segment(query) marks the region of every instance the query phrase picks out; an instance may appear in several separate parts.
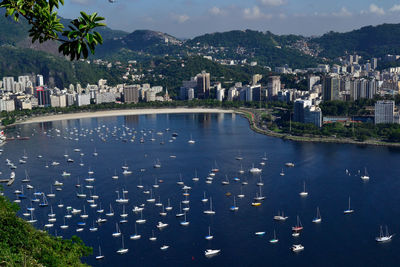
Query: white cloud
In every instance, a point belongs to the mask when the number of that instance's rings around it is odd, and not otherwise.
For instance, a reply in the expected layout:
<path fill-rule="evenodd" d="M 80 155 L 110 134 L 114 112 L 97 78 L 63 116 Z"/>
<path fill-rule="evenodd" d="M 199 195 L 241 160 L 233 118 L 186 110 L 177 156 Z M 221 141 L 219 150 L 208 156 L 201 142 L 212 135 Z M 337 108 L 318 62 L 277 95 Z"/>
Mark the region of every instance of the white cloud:
<path fill-rule="evenodd" d="M 71 0 L 72 3 L 84 5 L 88 5 L 92 3 L 92 0 Z"/>
<path fill-rule="evenodd" d="M 183 23 L 190 19 L 191 18 L 187 15 L 185 14 L 181 14 L 179 15 L 174 15 L 172 16 L 174 20 L 178 22 L 179 23 Z"/>
<path fill-rule="evenodd" d="M 333 12 L 332 15 L 338 17 L 348 17 L 352 16 L 352 14 L 346 7 L 342 7 L 340 11 L 338 12 Z"/>
<path fill-rule="evenodd" d="M 244 18 L 247 19 L 271 19 L 273 16 L 270 14 L 264 14 L 260 9 L 258 6 L 253 6 L 253 8 L 245 8 L 243 12 Z"/>
<path fill-rule="evenodd" d="M 280 6 L 285 4 L 286 2 L 286 0 L 259 0 L 259 1 L 262 5 L 269 6 Z"/>
<path fill-rule="evenodd" d="M 385 13 L 384 9 L 380 7 L 375 4 L 371 4 L 369 8 L 369 12 L 373 14 L 380 15 L 384 15 Z"/>
<path fill-rule="evenodd" d="M 390 7 L 389 11 L 394 12 L 399 12 L 400 10 L 400 4 L 396 4 L 391 8 Z"/>
<path fill-rule="evenodd" d="M 222 15 L 226 13 L 220 8 L 215 6 L 213 7 L 210 9 L 209 8 L 209 13 L 213 15 Z"/>

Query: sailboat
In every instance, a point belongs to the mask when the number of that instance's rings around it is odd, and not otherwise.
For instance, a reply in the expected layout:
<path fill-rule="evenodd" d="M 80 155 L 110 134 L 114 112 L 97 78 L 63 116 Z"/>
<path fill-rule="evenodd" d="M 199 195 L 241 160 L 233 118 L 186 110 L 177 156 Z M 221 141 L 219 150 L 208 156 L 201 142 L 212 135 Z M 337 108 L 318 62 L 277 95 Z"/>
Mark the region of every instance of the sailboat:
<path fill-rule="evenodd" d="M 311 221 L 314 223 L 320 223 L 322 220 L 320 213 L 319 207 L 317 207 L 317 213 L 316 217 Z"/>
<path fill-rule="evenodd" d="M 206 197 L 206 193 L 204 190 L 203 195 L 202 203 L 203 202 L 204 203 L 208 202 L 208 199 Z"/>
<path fill-rule="evenodd" d="M 210 225 L 208 228 L 208 235 L 206 236 L 205 237 L 206 240 L 210 240 L 213 239 L 213 235 L 211 235 Z"/>
<path fill-rule="evenodd" d="M 365 181 L 370 179 L 370 176 L 369 176 L 366 168 L 364 168 L 364 175 L 361 175 L 360 178 Z"/>
<path fill-rule="evenodd" d="M 64 229 L 68 229 L 70 227 L 66 224 L 65 220 L 65 216 L 63 219 L 64 220 L 64 224 L 59 227 L 64 230 Z"/>
<path fill-rule="evenodd" d="M 297 222 L 296 226 L 292 227 L 292 231 L 297 232 L 301 231 L 302 229 L 303 231 L 303 227 L 300 220 L 299 216 L 297 216 Z"/>
<path fill-rule="evenodd" d="M 116 224 L 116 232 L 112 233 L 113 238 L 114 237 L 118 237 L 121 236 L 121 233 L 117 223 Z"/>
<path fill-rule="evenodd" d="M 197 171 L 195 168 L 195 174 L 193 178 L 191 179 L 195 182 L 199 181 L 199 179 L 197 175 Z"/>
<path fill-rule="evenodd" d="M 137 240 L 141 238 L 141 235 L 137 234 L 137 225 L 135 222 L 135 234 L 130 236 L 130 239 L 133 240 Z"/>
<path fill-rule="evenodd" d="M 119 178 L 117 174 L 116 168 L 114 174 L 112 177 L 112 179 L 116 180 L 117 179 Z"/>
<path fill-rule="evenodd" d="M 122 234 L 121 236 L 122 244 L 122 248 L 118 249 L 117 252 L 119 254 L 124 254 L 128 252 L 128 248 L 124 248 L 124 238 Z"/>
<path fill-rule="evenodd" d="M 239 171 L 240 174 L 244 174 L 245 170 L 244 172 L 243 167 L 241 164 L 241 167 Z"/>
<path fill-rule="evenodd" d="M 285 174 L 283 168 L 282 169 L 280 173 L 280 176 L 284 176 Z"/>
<path fill-rule="evenodd" d="M 274 235 L 272 239 L 268 241 L 273 244 L 278 243 L 279 240 L 276 238 L 276 233 L 274 229 Z"/>
<path fill-rule="evenodd" d="M 30 182 L 30 179 L 28 175 L 27 170 L 25 170 L 25 179 L 24 179 L 20 182 L 26 183 Z"/>
<path fill-rule="evenodd" d="M 144 219 L 143 218 L 143 214 L 141 209 L 140 213 L 141 211 L 141 215 L 140 219 L 137 219 L 136 222 L 138 224 L 143 224 L 147 221 Z"/>
<path fill-rule="evenodd" d="M 250 173 L 255 174 L 261 173 L 263 171 L 261 169 L 254 167 L 254 164 L 253 164 L 251 169 L 249 171 Z"/>
<path fill-rule="evenodd" d="M 245 196 L 243 193 L 243 186 L 241 186 L 241 190 L 240 194 L 237 195 L 238 198 L 244 198 Z"/>
<path fill-rule="evenodd" d="M 256 185 L 259 186 L 263 186 L 264 184 L 262 180 L 262 178 L 260 174 L 259 181 L 259 183 L 258 181 Z"/>
<path fill-rule="evenodd" d="M 259 186 L 259 192 L 260 190 L 259 194 L 257 194 L 255 198 L 254 199 L 254 200 L 259 201 L 264 200 L 266 197 L 262 195 L 262 186 Z"/>
<path fill-rule="evenodd" d="M 208 257 L 212 257 L 220 253 L 221 251 L 222 250 L 212 249 L 208 249 L 206 250 L 205 251 L 205 256 Z"/>
<path fill-rule="evenodd" d="M 353 208 L 352 210 L 351 207 L 351 200 L 349 196 L 348 205 L 348 209 L 344 210 L 344 214 L 350 214 L 354 212 Z"/>
<path fill-rule="evenodd" d="M 93 223 L 92 227 L 89 228 L 89 231 L 91 232 L 95 232 L 99 229 L 95 226 L 95 221 L 93 221 Z"/>
<path fill-rule="evenodd" d="M 173 208 L 170 204 L 170 200 L 168 197 L 168 204 L 166 208 L 165 206 L 165 210 L 167 211 L 171 211 Z"/>
<path fill-rule="evenodd" d="M 165 212 L 164 206 L 162 203 L 162 211 L 160 212 L 160 216 L 166 216 L 167 214 L 167 212 Z"/>
<path fill-rule="evenodd" d="M 226 179 L 221 182 L 223 186 L 224 185 L 229 185 L 230 183 L 228 178 L 226 174 L 225 177 L 226 175 Z"/>
<path fill-rule="evenodd" d="M 151 241 L 156 241 L 157 239 L 157 237 L 155 237 L 154 232 L 154 230 L 152 230 L 152 236 L 148 239 Z"/>
<path fill-rule="evenodd" d="M 234 195 L 233 202 L 233 206 L 230 207 L 230 211 L 236 211 L 240 208 L 236 206 L 236 202 L 235 197 Z"/>
<path fill-rule="evenodd" d="M 243 160 L 243 158 L 240 151 L 239 149 L 238 154 L 235 158 L 237 160 Z"/>
<path fill-rule="evenodd" d="M 108 213 L 106 213 L 107 218 L 108 217 L 110 217 L 114 216 L 114 212 L 112 208 L 111 203 L 110 204 L 110 209 Z"/>
<path fill-rule="evenodd" d="M 382 226 L 380 226 L 380 233 L 379 237 L 377 237 L 374 239 L 378 242 L 387 242 L 391 240 L 394 235 L 395 234 L 390 235 L 388 231 L 388 227 L 386 225 L 386 233 L 384 236 Z"/>
<path fill-rule="evenodd" d="M 182 213 L 182 203 L 180 203 L 180 212 L 176 214 L 176 217 L 181 217 L 185 215 Z"/>
<path fill-rule="evenodd" d="M 101 250 L 100 244 L 99 246 L 99 253 L 96 257 L 96 260 L 100 260 L 104 258 L 104 255 L 102 255 Z"/>
<path fill-rule="evenodd" d="M 56 197 L 55 196 L 55 193 L 54 195 L 52 188 L 52 184 L 51 187 L 50 193 L 47 194 L 47 197 L 52 198 Z"/>
<path fill-rule="evenodd" d="M 215 213 L 216 212 L 212 210 L 212 199 L 210 196 L 210 209 L 208 210 L 203 211 L 204 214 L 214 215 Z"/>
<path fill-rule="evenodd" d="M 305 184 L 305 180 L 303 183 L 303 191 L 298 194 L 303 197 L 304 197 L 308 196 L 308 192 L 306 191 Z"/>
<path fill-rule="evenodd" d="M 30 211 L 31 219 L 27 221 L 29 222 L 27 223 L 31 223 L 32 224 L 37 222 L 37 220 L 33 218 L 33 210 Z"/>
<path fill-rule="evenodd" d="M 188 141 L 189 144 L 195 144 L 195 140 L 193 140 L 192 135 L 191 133 L 190 138 Z"/>
<path fill-rule="evenodd" d="M 48 205 L 48 204 L 45 194 L 42 194 L 42 202 L 40 203 L 39 204 L 40 207 L 47 207 Z"/>
<path fill-rule="evenodd" d="M 179 223 L 183 226 L 188 226 L 189 225 L 189 221 L 186 220 L 186 211 L 184 214 L 184 221 L 183 221 Z"/>
<path fill-rule="evenodd" d="M 150 189 L 150 198 L 146 200 L 146 201 L 150 203 L 154 203 L 155 202 L 155 198 L 153 198 L 152 191 L 152 189 Z"/>

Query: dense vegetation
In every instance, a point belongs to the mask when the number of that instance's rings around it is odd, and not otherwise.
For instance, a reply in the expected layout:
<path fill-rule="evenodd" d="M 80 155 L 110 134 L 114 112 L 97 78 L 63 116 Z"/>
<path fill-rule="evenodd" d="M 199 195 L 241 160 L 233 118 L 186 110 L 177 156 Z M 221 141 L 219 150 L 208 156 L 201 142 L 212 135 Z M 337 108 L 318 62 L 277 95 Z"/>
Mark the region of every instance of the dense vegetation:
<path fill-rule="evenodd" d="M 344 33 L 330 32 L 318 38 L 312 39 L 312 42 L 319 45 L 323 50 L 321 56 L 327 57 L 333 59 L 347 54 L 357 53 L 368 59 L 374 57 L 381 57 L 387 54 L 400 54 L 400 24 L 383 24 L 376 26 L 369 26 L 356 30 Z"/>
<path fill-rule="evenodd" d="M 87 83 L 96 84 L 100 78 L 106 79 L 112 84 L 122 81 L 120 79 L 122 70 L 110 70 L 104 66 L 94 65 L 90 65 L 84 62 L 71 62 L 65 59 L 42 52 L 29 49 L 18 48 L 9 46 L 2 46 L 0 49 L 0 77 L 33 74 L 43 74 L 45 81 L 55 81 L 49 83 L 49 86 L 56 86 L 60 88 L 68 87 L 70 83 L 76 84 L 78 82 L 85 86 Z"/>
<path fill-rule="evenodd" d="M 3 196 L 0 196 L 0 266 L 87 266 L 81 263 L 80 258 L 92 254 L 92 249 L 85 246 L 79 238 L 74 236 L 71 240 L 65 240 L 58 237 L 53 237 L 46 232 L 37 230 L 22 219 L 16 216 L 16 212 L 19 208 L 18 205 L 12 203 Z"/>

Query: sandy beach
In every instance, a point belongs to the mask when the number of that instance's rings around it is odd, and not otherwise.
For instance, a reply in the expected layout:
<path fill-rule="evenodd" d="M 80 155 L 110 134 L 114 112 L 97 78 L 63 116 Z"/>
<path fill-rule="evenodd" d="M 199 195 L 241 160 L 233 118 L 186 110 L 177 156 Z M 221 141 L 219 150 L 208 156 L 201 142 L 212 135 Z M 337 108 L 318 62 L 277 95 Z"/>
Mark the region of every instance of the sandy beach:
<path fill-rule="evenodd" d="M 84 118 L 107 117 L 114 116 L 135 115 L 158 114 L 166 114 L 189 113 L 234 113 L 234 110 L 215 109 L 207 108 L 162 108 L 158 109 L 136 109 L 100 111 L 94 112 L 87 112 L 64 114 L 56 115 L 52 115 L 29 118 L 24 121 L 16 123 L 21 124 L 36 123 L 54 121 L 65 120 L 80 119 Z"/>

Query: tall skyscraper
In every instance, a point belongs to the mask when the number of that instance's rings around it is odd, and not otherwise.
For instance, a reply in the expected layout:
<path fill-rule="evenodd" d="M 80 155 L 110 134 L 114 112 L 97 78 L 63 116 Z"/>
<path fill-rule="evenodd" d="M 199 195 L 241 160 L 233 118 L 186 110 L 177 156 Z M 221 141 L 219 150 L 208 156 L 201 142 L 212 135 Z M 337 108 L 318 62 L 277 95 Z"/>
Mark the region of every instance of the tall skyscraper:
<path fill-rule="evenodd" d="M 338 76 L 326 76 L 324 77 L 323 86 L 323 98 L 325 101 L 338 100 L 339 100 L 340 80 Z"/>
<path fill-rule="evenodd" d="M 123 89 L 124 98 L 124 102 L 127 103 L 138 103 L 139 99 L 139 88 L 138 90 L 137 86 L 125 86 Z"/>
<path fill-rule="evenodd" d="M 206 73 L 205 71 L 201 71 L 203 72 L 197 75 L 197 97 L 200 98 L 206 98 L 209 96 L 210 86 L 210 73 Z"/>
<path fill-rule="evenodd" d="M 392 100 L 382 100 L 377 102 L 375 105 L 375 124 L 386 123 L 393 123 L 394 121 L 394 114 L 395 102 Z"/>

